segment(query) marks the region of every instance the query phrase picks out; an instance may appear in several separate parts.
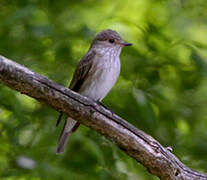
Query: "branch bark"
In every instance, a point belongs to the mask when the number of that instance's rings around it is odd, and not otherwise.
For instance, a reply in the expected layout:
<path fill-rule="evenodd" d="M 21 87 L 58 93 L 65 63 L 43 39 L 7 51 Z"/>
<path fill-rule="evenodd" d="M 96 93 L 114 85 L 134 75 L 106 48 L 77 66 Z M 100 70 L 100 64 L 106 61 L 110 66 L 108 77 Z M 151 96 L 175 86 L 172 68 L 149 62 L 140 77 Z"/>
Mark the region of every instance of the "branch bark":
<path fill-rule="evenodd" d="M 163 147 L 160 143 L 142 131 L 138 129 L 119 117 L 93 101 L 74 92 L 58 84 L 53 82 L 45 77 L 38 74 L 0 55 L 0 82 L 10 87 L 11 88 L 45 103 L 56 110 L 62 112 L 75 119 L 79 122 L 93 129 L 102 134 L 130 156 L 146 167 L 148 171 L 163 180 L 207 180 L 207 175 L 202 173 L 197 172 L 187 167 L 179 161 L 177 157 L 170 152 L 168 148 Z"/>

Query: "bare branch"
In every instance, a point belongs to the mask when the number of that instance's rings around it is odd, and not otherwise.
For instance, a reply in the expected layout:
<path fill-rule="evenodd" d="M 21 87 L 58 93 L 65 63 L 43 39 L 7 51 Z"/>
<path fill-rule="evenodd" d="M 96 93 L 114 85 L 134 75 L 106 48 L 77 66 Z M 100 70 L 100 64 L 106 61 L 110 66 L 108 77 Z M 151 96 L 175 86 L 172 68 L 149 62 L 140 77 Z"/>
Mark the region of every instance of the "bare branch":
<path fill-rule="evenodd" d="M 207 175 L 195 171 L 187 167 L 183 164 L 170 152 L 169 148 L 165 148 L 157 141 L 142 131 L 136 128 L 127 122 L 91 100 L 49 80 L 45 77 L 38 74 L 0 55 L 0 82 L 10 87 L 11 88 L 45 103 L 56 110 L 64 113 L 75 119 L 79 122 L 93 129 L 102 134 L 130 156 L 145 166 L 149 172 L 157 176 L 163 180 L 207 180 Z"/>

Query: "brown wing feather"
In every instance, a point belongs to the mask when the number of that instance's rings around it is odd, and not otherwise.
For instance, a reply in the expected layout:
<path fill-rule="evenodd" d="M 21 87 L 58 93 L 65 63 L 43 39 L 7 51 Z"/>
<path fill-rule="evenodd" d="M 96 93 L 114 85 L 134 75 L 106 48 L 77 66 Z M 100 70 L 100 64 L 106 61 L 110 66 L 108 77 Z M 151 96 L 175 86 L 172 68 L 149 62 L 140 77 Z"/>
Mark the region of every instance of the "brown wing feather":
<path fill-rule="evenodd" d="M 69 89 L 74 90 L 72 91 L 78 92 L 80 89 L 84 81 L 87 76 L 87 75 L 91 68 L 93 60 L 92 62 L 92 60 L 94 57 L 96 53 L 94 52 L 96 51 L 89 51 L 80 61 L 77 67 L 73 76 L 73 78 L 70 84 Z M 64 113 L 60 113 L 60 114 L 57 121 L 56 126 L 58 126 L 61 121 L 63 114 Z"/>

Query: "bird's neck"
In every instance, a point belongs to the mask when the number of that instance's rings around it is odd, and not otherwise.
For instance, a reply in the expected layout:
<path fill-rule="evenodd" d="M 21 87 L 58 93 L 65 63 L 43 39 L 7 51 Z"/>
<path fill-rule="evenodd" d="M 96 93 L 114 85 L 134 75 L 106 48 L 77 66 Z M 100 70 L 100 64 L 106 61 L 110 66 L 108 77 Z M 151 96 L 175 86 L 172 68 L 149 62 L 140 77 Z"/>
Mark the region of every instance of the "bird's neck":
<path fill-rule="evenodd" d="M 114 48 L 108 47 L 95 47 L 94 50 L 95 50 L 97 55 L 101 57 L 111 58 L 115 59 L 119 58 L 121 51 L 121 47 L 112 47 Z"/>

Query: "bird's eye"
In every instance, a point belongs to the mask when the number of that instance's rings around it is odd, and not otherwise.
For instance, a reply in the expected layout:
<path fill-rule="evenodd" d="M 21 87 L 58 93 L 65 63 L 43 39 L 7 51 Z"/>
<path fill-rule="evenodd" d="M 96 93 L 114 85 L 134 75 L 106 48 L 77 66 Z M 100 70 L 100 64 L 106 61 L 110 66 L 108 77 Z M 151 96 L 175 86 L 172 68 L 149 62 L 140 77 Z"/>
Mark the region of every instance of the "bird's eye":
<path fill-rule="evenodd" d="M 109 40 L 110 43 L 114 43 L 116 41 L 113 39 L 109 39 Z"/>

